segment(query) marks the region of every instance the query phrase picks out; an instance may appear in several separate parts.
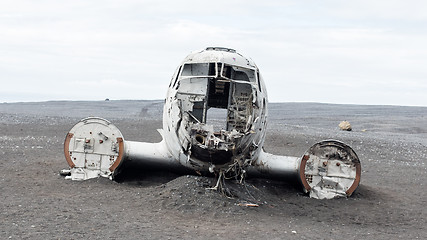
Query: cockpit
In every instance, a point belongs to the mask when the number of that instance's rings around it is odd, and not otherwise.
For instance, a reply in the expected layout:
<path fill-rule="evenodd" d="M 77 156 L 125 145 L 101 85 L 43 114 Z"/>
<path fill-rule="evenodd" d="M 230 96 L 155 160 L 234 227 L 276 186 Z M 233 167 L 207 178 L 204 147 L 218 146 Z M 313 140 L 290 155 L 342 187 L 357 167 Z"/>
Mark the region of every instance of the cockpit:
<path fill-rule="evenodd" d="M 229 131 L 233 129 L 239 132 L 244 132 L 247 126 L 248 118 L 252 113 L 253 90 L 259 86 L 257 76 L 257 70 L 218 62 L 210 63 L 186 63 L 181 66 L 172 87 L 176 89 L 183 98 L 188 98 L 193 104 L 192 108 L 189 113 L 194 122 L 203 123 L 207 123 L 207 113 L 210 108 L 226 109 L 226 125 L 221 129 Z"/>

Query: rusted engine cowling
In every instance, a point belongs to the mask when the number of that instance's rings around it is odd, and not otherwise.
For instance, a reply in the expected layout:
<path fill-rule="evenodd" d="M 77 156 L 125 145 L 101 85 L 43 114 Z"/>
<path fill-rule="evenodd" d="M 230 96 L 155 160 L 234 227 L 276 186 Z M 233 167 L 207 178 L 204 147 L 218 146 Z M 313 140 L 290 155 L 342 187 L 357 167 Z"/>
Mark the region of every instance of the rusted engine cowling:
<path fill-rule="evenodd" d="M 124 157 L 124 141 L 123 136 L 117 127 L 109 122 L 108 120 L 96 117 L 90 117 L 81 120 L 70 130 L 66 136 L 64 144 L 64 152 L 66 160 L 70 167 L 70 170 L 64 170 L 60 173 L 64 175 L 69 175 L 69 178 L 73 180 L 84 180 L 101 176 L 106 177 L 111 177 L 114 172 L 120 165 Z"/>
<path fill-rule="evenodd" d="M 301 158 L 298 170 L 298 175 L 305 192 L 308 192 L 312 198 L 324 199 L 328 199 L 336 197 L 343 197 L 351 195 L 359 185 L 361 174 L 361 165 L 358 156 L 351 147 L 341 142 L 334 140 L 326 140 L 315 144 L 310 148 L 307 151 Z"/>

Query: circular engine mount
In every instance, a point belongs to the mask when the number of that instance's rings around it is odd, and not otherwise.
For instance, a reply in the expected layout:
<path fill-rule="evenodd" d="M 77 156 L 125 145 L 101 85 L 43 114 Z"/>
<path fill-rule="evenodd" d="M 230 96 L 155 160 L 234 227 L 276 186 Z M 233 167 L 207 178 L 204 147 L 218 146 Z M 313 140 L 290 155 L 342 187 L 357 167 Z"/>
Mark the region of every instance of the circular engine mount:
<path fill-rule="evenodd" d="M 106 177 L 110 177 L 114 171 L 120 164 L 123 158 L 124 152 L 124 140 L 122 135 L 118 128 L 108 121 L 102 118 L 94 117 L 90 117 L 84 119 L 79 122 L 70 130 L 66 136 L 64 144 L 64 152 L 66 160 L 70 167 L 71 178 L 74 180 L 84 180 L 101 176 Z"/>
<path fill-rule="evenodd" d="M 329 199 L 344 196 L 350 196 L 355 190 L 359 184 L 361 175 L 361 165 L 358 157 L 352 148 L 341 142 L 334 140 L 326 140 L 317 143 L 307 150 L 300 161 L 299 173 L 299 177 L 305 192 L 310 192 L 310 197 L 322 199 Z"/>

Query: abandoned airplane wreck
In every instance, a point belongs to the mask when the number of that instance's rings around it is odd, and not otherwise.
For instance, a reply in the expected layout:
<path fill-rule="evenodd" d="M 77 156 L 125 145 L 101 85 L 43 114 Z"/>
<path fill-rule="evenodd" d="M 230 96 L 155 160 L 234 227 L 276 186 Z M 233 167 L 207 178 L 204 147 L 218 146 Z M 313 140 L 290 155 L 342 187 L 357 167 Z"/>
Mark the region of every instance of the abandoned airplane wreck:
<path fill-rule="evenodd" d="M 262 151 L 267 127 L 268 109 L 267 91 L 259 69 L 251 59 L 245 57 L 232 49 L 213 47 L 209 47 L 203 50 L 189 54 L 178 67 L 172 78 L 166 95 L 163 113 L 163 129 L 158 130 L 163 140 L 158 143 L 150 143 L 125 141 L 118 128 L 105 119 L 93 117 L 81 120 L 67 134 L 64 145 L 64 154 L 70 168 L 61 172 L 71 180 L 83 180 L 99 177 L 106 177 L 113 179 L 123 161 L 137 161 L 145 165 L 177 170 L 184 169 L 200 174 L 214 173 L 219 177 L 218 184 L 223 177 L 240 179 L 249 176 L 260 177 L 291 178 L 298 179 L 302 186 L 303 191 L 308 192 L 312 198 L 331 198 L 351 195 L 360 183 L 361 168 L 359 158 L 351 148 L 343 143 L 335 140 L 327 140 L 315 144 L 300 157 L 280 156 L 270 154 Z M 210 115 L 214 110 L 221 113 L 224 119 L 219 125 L 210 121 Z"/>

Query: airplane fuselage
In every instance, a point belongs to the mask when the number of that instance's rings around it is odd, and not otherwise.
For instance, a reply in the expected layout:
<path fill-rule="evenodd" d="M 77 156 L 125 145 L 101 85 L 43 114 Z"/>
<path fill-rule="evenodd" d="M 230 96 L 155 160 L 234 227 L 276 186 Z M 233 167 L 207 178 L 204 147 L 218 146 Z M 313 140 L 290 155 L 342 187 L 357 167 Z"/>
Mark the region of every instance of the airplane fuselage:
<path fill-rule="evenodd" d="M 299 180 L 305 192 L 309 192 L 312 198 L 331 198 L 351 195 L 360 183 L 361 168 L 359 158 L 350 147 L 341 142 L 333 140 L 326 140 L 315 144 L 300 157 L 272 155 L 263 151 L 268 116 L 267 107 L 268 102 L 266 89 L 259 70 L 253 61 L 243 56 L 232 49 L 209 47 L 201 51 L 194 52 L 187 56 L 174 73 L 168 88 L 163 111 L 163 129 L 159 130 L 163 141 L 156 143 L 126 141 L 117 127 L 105 119 L 94 117 L 84 118 L 72 128 L 67 135 L 64 144 L 64 154 L 70 169 L 61 172 L 72 180 L 84 180 L 99 177 L 113 178 L 119 172 L 123 161 L 135 161 L 147 167 L 194 172 L 200 174 L 211 172 L 218 175 L 217 187 L 221 179 L 233 177 L 242 179 L 247 176 L 276 177 L 280 179 L 291 178 Z"/>
<path fill-rule="evenodd" d="M 163 130 L 166 142 L 175 158 L 179 160 L 183 165 L 202 171 L 217 169 L 227 169 L 232 165 L 243 167 L 253 162 L 257 157 L 263 145 L 267 121 L 267 106 L 268 100 L 265 86 L 258 68 L 253 61 L 237 53 L 233 49 L 219 48 L 208 48 L 202 51 L 188 55 L 178 68 L 173 76 L 168 89 L 163 112 Z M 222 122 L 216 124 L 208 122 L 215 111 L 222 113 Z"/>

